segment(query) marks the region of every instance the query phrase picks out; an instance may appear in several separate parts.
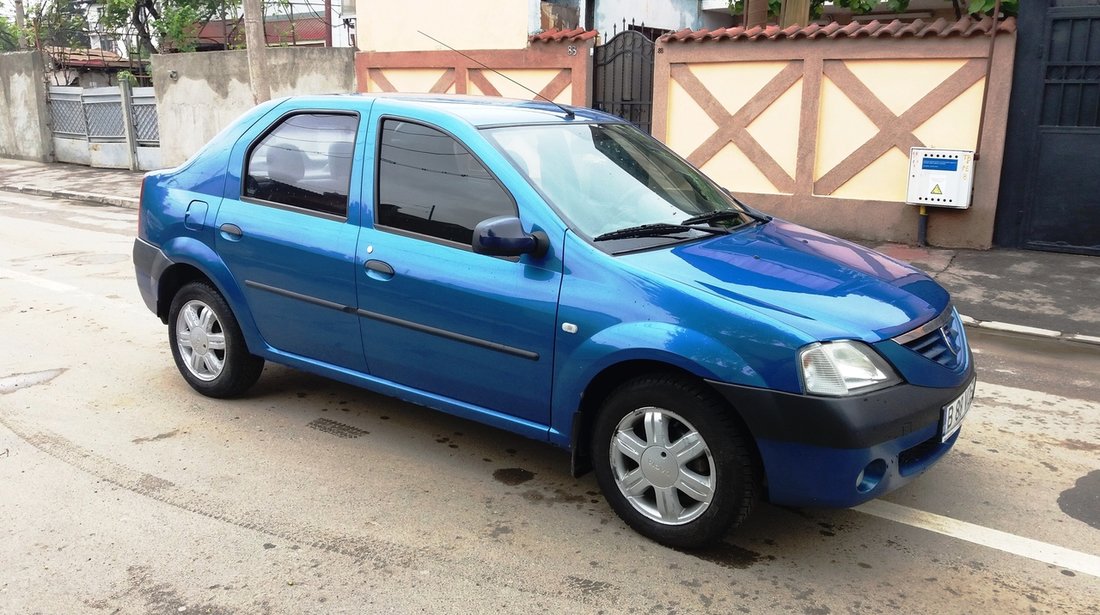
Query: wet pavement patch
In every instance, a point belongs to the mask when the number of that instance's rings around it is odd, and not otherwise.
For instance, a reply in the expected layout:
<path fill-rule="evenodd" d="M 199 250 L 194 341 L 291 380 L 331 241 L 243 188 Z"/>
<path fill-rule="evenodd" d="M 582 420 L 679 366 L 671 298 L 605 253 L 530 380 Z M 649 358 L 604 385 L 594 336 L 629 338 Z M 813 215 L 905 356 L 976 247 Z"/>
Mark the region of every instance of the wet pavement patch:
<path fill-rule="evenodd" d="M 497 481 L 509 486 L 515 486 L 523 483 L 529 481 L 534 478 L 534 473 L 524 469 L 518 468 L 505 468 L 494 471 L 493 476 Z"/>
<path fill-rule="evenodd" d="M 54 369 L 28 373 L 19 374 L 15 374 L 0 378 L 0 394 L 8 394 L 20 389 L 26 388 L 47 383 L 54 379 L 66 370 L 63 368 Z"/>
<path fill-rule="evenodd" d="M 724 543 L 719 546 L 690 551 L 682 551 L 687 554 L 728 569 L 746 569 L 763 559 L 759 553 L 730 544 Z M 767 556 L 767 560 L 773 560 L 775 556 Z"/>
<path fill-rule="evenodd" d="M 135 444 L 139 444 L 167 439 L 179 434 L 179 429 L 176 429 L 169 432 L 162 433 L 151 437 L 141 437 L 133 439 L 131 442 Z"/>
<path fill-rule="evenodd" d="M 1058 504 L 1061 510 L 1067 515 L 1091 526 L 1096 529 L 1100 529 L 1100 470 L 1095 470 L 1077 480 L 1074 487 L 1063 492 L 1059 495 Z"/>
<path fill-rule="evenodd" d="M 342 438 L 357 438 L 363 435 L 369 434 L 369 432 L 350 425 L 327 419 L 321 418 L 317 418 L 306 425 L 310 428 Z"/>

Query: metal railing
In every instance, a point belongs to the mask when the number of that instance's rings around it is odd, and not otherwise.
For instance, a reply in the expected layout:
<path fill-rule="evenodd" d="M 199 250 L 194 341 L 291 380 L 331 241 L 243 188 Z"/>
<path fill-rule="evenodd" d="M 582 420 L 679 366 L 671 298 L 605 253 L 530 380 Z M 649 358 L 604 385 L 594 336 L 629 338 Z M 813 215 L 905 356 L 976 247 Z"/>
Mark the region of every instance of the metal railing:
<path fill-rule="evenodd" d="M 126 139 L 122 86 L 91 88 L 51 86 L 48 91 L 53 130 L 56 137 L 88 140 L 96 142 L 120 142 Z M 140 145 L 159 146 L 159 135 L 156 100 L 153 87 L 131 88 L 130 111 L 136 140 Z"/>
<path fill-rule="evenodd" d="M 61 139 L 80 140 L 93 144 L 98 143 L 125 143 L 130 151 L 130 167 L 136 169 L 138 156 L 137 147 L 159 147 L 159 132 L 156 100 L 153 87 L 132 88 L 125 82 L 119 86 L 92 88 L 50 86 L 49 91 L 49 105 L 54 136 Z"/>

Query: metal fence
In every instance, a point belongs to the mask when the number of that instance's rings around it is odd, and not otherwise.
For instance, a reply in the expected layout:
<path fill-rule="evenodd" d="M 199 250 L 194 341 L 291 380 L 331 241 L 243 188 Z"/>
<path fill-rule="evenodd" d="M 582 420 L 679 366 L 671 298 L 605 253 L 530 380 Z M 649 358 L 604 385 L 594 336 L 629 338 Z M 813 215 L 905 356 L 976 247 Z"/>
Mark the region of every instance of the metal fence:
<path fill-rule="evenodd" d="M 153 87 L 142 87 L 132 89 L 131 107 L 134 129 L 138 143 L 144 145 L 159 145 L 159 131 L 156 99 Z"/>
<path fill-rule="evenodd" d="M 48 89 L 54 136 L 61 138 L 86 140 L 92 142 L 126 142 L 126 123 L 123 116 L 123 93 L 121 87 L 88 88 L 52 86 Z M 130 114 L 137 144 L 144 146 L 159 146 L 159 134 L 155 94 L 152 87 L 131 88 L 130 105 Z"/>

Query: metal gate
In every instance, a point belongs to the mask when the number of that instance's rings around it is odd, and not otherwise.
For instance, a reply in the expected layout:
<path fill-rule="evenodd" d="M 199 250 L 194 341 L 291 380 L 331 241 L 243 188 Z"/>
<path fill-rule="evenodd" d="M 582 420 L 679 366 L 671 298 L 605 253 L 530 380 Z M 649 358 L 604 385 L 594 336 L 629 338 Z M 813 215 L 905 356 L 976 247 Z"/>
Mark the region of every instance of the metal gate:
<path fill-rule="evenodd" d="M 160 167 L 158 120 L 154 87 L 127 88 L 128 94 L 124 93 L 122 86 L 90 88 L 51 86 L 48 91 L 53 133 L 54 155 L 57 161 L 109 168 L 138 168 L 144 170 Z M 133 127 L 128 131 L 127 122 Z"/>
<path fill-rule="evenodd" d="M 997 243 L 1033 249 L 1100 255 L 1100 143 L 1100 0 L 1050 0 L 1021 3 L 1018 51 L 1009 130 L 997 223 Z M 1041 54 L 1027 51 L 1042 49 Z"/>
<path fill-rule="evenodd" d="M 648 133 L 651 128 L 652 119 L 654 54 L 654 43 L 639 31 L 625 30 L 610 39 L 606 44 L 595 47 L 593 62 L 593 107 L 626 119 Z"/>

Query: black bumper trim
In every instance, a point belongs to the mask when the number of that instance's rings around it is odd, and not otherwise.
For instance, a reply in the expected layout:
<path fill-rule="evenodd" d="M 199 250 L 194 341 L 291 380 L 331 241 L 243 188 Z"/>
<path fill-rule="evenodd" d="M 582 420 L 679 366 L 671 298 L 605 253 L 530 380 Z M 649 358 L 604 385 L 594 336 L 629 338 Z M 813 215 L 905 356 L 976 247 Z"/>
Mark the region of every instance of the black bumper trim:
<path fill-rule="evenodd" d="M 836 448 L 865 448 L 901 437 L 932 425 L 939 425 L 943 406 L 957 398 L 975 377 L 972 367 L 958 386 L 950 388 L 932 388 L 903 384 L 859 396 L 843 398 L 826 398 L 780 392 L 713 381 L 708 381 L 739 413 L 756 438 Z"/>
<path fill-rule="evenodd" d="M 139 290 L 148 309 L 162 318 L 166 318 L 166 314 L 162 315 L 158 310 L 159 292 L 159 285 L 163 272 L 174 263 L 162 252 L 160 248 L 140 238 L 135 238 L 132 255 Z"/>

